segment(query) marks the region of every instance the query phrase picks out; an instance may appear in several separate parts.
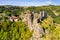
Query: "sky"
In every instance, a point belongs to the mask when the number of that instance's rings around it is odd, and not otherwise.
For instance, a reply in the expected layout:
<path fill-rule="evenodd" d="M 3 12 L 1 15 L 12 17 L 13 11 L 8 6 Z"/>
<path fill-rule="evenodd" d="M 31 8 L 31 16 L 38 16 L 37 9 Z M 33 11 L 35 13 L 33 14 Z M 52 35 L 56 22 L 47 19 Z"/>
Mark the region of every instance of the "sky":
<path fill-rule="evenodd" d="M 0 5 L 7 5 L 20 6 L 38 6 L 47 5 L 51 4 L 52 5 L 60 5 L 60 0 L 0 0 Z"/>

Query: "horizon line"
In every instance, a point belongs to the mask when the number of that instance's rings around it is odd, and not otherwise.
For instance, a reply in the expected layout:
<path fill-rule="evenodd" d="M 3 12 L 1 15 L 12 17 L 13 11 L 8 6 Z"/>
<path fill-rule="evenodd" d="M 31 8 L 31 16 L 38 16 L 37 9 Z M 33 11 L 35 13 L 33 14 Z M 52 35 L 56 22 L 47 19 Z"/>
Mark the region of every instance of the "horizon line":
<path fill-rule="evenodd" d="M 25 6 L 30 7 L 27 5 L 0 5 L 1 6 Z M 37 5 L 40 6 L 47 6 L 52 5 L 54 4 L 51 4 L 47 5 Z M 32 6 L 37 6 L 35 5 L 29 5 Z M 53 5 L 56 6 L 60 6 L 60 5 Z"/>

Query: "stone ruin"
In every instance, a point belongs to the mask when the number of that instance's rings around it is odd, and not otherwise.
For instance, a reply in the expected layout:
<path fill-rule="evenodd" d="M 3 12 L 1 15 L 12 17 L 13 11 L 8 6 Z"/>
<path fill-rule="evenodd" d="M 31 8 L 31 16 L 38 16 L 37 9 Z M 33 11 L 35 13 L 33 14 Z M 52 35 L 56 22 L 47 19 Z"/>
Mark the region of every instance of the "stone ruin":
<path fill-rule="evenodd" d="M 40 11 L 39 13 L 29 12 L 31 11 L 28 12 L 23 14 L 22 21 L 26 23 L 28 26 L 31 32 L 32 31 L 33 31 L 32 38 L 31 36 L 30 40 L 41 40 L 41 36 L 42 38 L 44 34 L 44 28 L 40 26 L 42 25 L 39 25 L 39 24 L 43 19 L 47 17 L 47 13 L 43 12 L 45 11 Z"/>

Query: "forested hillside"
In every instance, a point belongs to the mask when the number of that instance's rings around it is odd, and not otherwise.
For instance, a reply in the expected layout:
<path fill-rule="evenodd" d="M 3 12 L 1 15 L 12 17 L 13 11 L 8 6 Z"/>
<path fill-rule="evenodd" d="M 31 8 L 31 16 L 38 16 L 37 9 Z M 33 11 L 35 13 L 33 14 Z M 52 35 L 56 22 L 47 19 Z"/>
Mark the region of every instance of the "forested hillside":
<path fill-rule="evenodd" d="M 47 6 L 39 6 L 35 7 L 35 6 L 28 7 L 24 7 L 16 6 L 7 5 L 5 6 L 0 6 L 0 40 L 56 40 L 60 40 L 60 6 L 49 5 Z M 42 13 L 46 13 L 44 15 L 46 16 L 41 16 L 44 14 Z M 35 39 L 33 39 L 33 38 L 34 38 Z"/>

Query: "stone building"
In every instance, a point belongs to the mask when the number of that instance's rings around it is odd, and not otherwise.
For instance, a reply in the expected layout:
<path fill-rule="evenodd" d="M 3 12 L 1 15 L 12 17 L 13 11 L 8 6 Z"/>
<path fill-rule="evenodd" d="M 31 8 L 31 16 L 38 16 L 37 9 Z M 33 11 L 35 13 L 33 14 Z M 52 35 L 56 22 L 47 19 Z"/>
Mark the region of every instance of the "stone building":
<path fill-rule="evenodd" d="M 18 20 L 18 16 L 10 16 L 9 19 L 11 22 L 17 22 Z"/>

